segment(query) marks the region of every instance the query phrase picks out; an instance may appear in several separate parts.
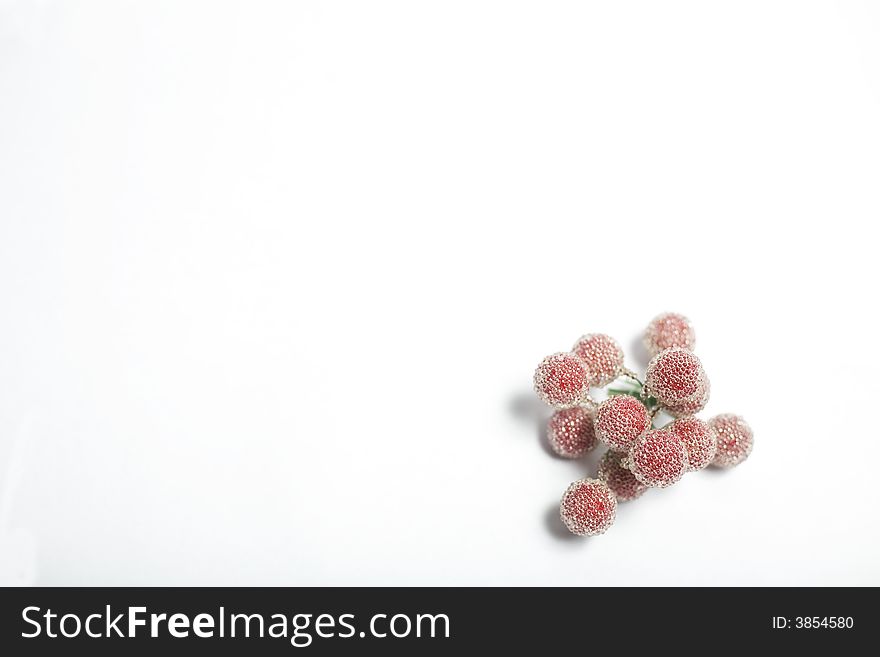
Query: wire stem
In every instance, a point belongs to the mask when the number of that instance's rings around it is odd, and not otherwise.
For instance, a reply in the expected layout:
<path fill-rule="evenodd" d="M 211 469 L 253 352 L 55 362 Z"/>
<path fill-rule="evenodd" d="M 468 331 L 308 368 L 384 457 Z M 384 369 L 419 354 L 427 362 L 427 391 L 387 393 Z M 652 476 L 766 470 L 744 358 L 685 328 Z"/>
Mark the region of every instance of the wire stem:
<path fill-rule="evenodd" d="M 644 386 L 643 382 L 635 372 L 625 367 L 621 369 L 621 374 L 625 377 L 630 379 L 636 382 L 640 388 Z"/>

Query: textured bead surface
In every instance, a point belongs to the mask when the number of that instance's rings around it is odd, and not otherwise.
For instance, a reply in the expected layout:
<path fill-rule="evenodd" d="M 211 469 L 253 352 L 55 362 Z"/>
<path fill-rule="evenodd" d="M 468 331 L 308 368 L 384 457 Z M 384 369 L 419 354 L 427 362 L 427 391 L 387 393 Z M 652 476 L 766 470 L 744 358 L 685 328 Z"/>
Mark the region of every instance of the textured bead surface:
<path fill-rule="evenodd" d="M 578 458 L 595 448 L 598 443 L 594 428 L 594 417 L 591 411 L 581 406 L 556 411 L 548 422 L 547 431 L 547 436 L 550 447 L 558 455 L 567 458 Z"/>
<path fill-rule="evenodd" d="M 622 465 L 622 461 L 627 455 L 626 451 L 607 450 L 600 461 L 597 476 L 600 480 L 604 481 L 615 495 L 619 503 L 635 499 L 644 493 L 648 487 L 637 479 L 630 471 Z"/>
<path fill-rule="evenodd" d="M 670 347 L 679 347 L 693 351 L 695 344 L 695 332 L 690 322 L 685 316 L 675 313 L 662 313 L 653 319 L 646 328 L 643 342 L 648 353 L 653 356 Z"/>
<path fill-rule="evenodd" d="M 597 479 L 582 479 L 572 483 L 564 494 L 560 506 L 560 517 L 567 528 L 574 534 L 585 536 L 590 536 L 604 533 L 613 522 L 616 515 L 617 501 L 613 493 L 605 483 Z"/>
<path fill-rule="evenodd" d="M 676 404 L 667 404 L 663 406 L 664 411 L 673 417 L 678 418 L 692 416 L 698 413 L 704 409 L 708 403 L 710 396 L 711 387 L 708 378 L 704 376 L 700 386 L 702 392 L 694 399 Z"/>
<path fill-rule="evenodd" d="M 623 367 L 624 353 L 619 344 L 612 337 L 602 334 L 588 334 L 581 337 L 575 344 L 572 351 L 586 362 L 592 376 L 591 385 L 597 387 L 603 387 L 618 377 Z"/>
<path fill-rule="evenodd" d="M 716 451 L 716 442 L 715 433 L 707 423 L 697 418 L 687 417 L 676 420 L 664 428 L 672 432 L 683 444 L 687 453 L 688 465 L 687 470 L 692 471 L 701 470 L 711 463 Z"/>
<path fill-rule="evenodd" d="M 534 386 L 537 393 L 546 403 L 557 408 L 564 408 L 576 405 L 589 392 L 590 376 L 587 366 L 582 359 L 572 353 L 556 353 L 544 359 L 539 365 L 535 372 L 534 379 Z"/>
<path fill-rule="evenodd" d="M 710 419 L 708 423 L 715 433 L 717 441 L 716 453 L 712 463 L 715 466 L 725 468 L 736 466 L 745 460 L 751 452 L 753 447 L 753 431 L 742 417 L 732 414 L 721 414 Z"/>
<path fill-rule="evenodd" d="M 673 433 L 665 429 L 649 431 L 635 442 L 631 448 L 628 456 L 624 463 L 641 482 L 651 487 L 664 488 L 676 483 L 686 471 L 688 464 L 687 453 L 683 444 Z"/>
<path fill-rule="evenodd" d="M 634 397 L 627 395 L 617 395 L 607 399 L 600 404 L 596 416 L 596 436 L 612 449 L 625 450 L 650 427 L 651 421 L 648 411 L 644 404 Z"/>
<path fill-rule="evenodd" d="M 665 350 L 653 358 L 648 365 L 645 382 L 645 389 L 647 393 L 657 399 L 661 405 L 675 407 L 687 402 L 697 400 L 704 392 L 708 381 L 699 359 L 694 353 L 682 348 L 674 347 Z"/>

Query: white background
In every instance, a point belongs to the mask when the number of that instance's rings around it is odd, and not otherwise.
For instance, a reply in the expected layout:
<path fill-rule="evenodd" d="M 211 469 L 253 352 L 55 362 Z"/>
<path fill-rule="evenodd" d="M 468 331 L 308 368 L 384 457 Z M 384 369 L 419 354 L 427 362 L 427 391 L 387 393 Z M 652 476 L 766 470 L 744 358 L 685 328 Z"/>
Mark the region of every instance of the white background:
<path fill-rule="evenodd" d="M 880 6 L 870 2 L 592 2 L 0 2 L 0 571 L 7 584 L 547 584 L 797 584 L 880 585 L 877 269 L 876 223 L 880 215 Z M 708 413 L 742 413 L 756 431 L 753 456 L 735 471 L 694 473 L 675 486 L 624 505 L 609 533 L 589 540 L 567 536 L 557 518 L 558 500 L 569 482 L 592 471 L 597 455 L 580 464 L 551 457 L 539 439 L 547 411 L 535 400 L 530 381 L 536 362 L 591 330 L 619 338 L 634 369 L 645 366 L 636 342 L 649 318 L 666 309 L 690 315 L 713 387 Z"/>

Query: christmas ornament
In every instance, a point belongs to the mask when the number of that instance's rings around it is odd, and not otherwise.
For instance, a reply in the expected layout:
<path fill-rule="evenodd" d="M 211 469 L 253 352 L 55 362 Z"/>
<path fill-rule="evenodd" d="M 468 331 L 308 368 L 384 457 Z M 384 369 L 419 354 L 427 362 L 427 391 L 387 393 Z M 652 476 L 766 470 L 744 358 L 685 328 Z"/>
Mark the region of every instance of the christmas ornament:
<path fill-rule="evenodd" d="M 597 477 L 606 483 L 619 502 L 629 501 L 638 498 L 649 488 L 636 478 L 631 471 L 622 464 L 623 459 L 628 456 L 628 452 L 608 449 L 603 456 L 599 463 Z"/>
<path fill-rule="evenodd" d="M 589 334 L 581 337 L 574 345 L 572 352 L 578 356 L 586 363 L 591 375 L 591 386 L 602 387 L 613 381 L 622 373 L 624 356 L 623 350 L 613 338 L 603 334 Z"/>
<path fill-rule="evenodd" d="M 729 468 L 740 464 L 750 455 L 753 445 L 753 434 L 752 430 L 742 417 L 731 414 L 722 414 L 711 418 L 708 423 L 715 433 L 717 440 L 717 448 L 712 465 L 724 468 Z"/>
<path fill-rule="evenodd" d="M 699 359 L 694 353 L 679 347 L 671 347 L 656 355 L 648 365 L 645 381 L 645 391 L 663 406 L 674 406 L 700 399 L 706 392 L 708 381 Z"/>
<path fill-rule="evenodd" d="M 611 397 L 600 404 L 596 414 L 595 425 L 597 437 L 612 449 L 624 450 L 629 448 L 635 440 L 645 433 L 651 425 L 651 418 L 647 409 L 643 403 L 634 397 L 625 395 Z"/>
<path fill-rule="evenodd" d="M 564 493 L 560 506 L 560 517 L 567 528 L 574 534 L 585 536 L 590 536 L 604 533 L 613 522 L 616 516 L 617 500 L 615 496 L 605 483 L 597 479 L 582 479 L 572 483 Z"/>
<path fill-rule="evenodd" d="M 716 450 L 716 437 L 715 432 L 706 422 L 694 417 L 684 417 L 674 421 L 665 428 L 670 431 L 680 440 L 686 449 L 688 462 L 687 471 L 696 471 L 704 468 L 710 464 L 715 456 Z"/>
<path fill-rule="evenodd" d="M 589 536 L 604 533 L 614 521 L 618 501 L 635 500 L 649 488 L 665 488 L 678 482 L 687 472 L 698 471 L 710 465 L 727 469 L 744 461 L 752 451 L 753 431 L 741 417 L 730 414 L 718 415 L 707 421 L 694 417 L 709 404 L 711 384 L 700 360 L 694 352 L 695 332 L 688 318 L 676 313 L 662 313 L 649 322 L 643 341 L 652 357 L 643 379 L 624 365 L 624 354 L 618 342 L 605 334 L 588 333 L 576 341 L 571 352 L 558 352 L 542 360 L 534 374 L 534 388 L 541 399 L 557 410 L 547 424 L 547 438 L 553 452 L 570 460 L 582 457 L 602 442 L 608 447 L 599 462 L 596 478 L 585 478 L 571 483 L 560 503 L 560 515 L 567 528 L 575 534 Z M 609 397 L 597 405 L 591 394 L 591 388 L 604 388 Z M 667 415 L 674 419 L 661 422 Z"/>
<path fill-rule="evenodd" d="M 686 449 L 680 439 L 671 431 L 667 429 L 657 429 L 649 431 L 637 440 L 630 449 L 628 456 L 622 463 L 630 469 L 636 478 L 647 486 L 659 488 L 665 488 L 677 482 L 688 469 L 688 458 Z"/>
<path fill-rule="evenodd" d="M 649 324 L 645 331 L 643 343 L 649 354 L 653 356 L 668 348 L 679 347 L 693 351 L 695 344 L 695 334 L 689 320 L 682 315 L 675 313 L 663 313 L 654 318 Z"/>
<path fill-rule="evenodd" d="M 592 410 L 584 407 L 574 407 L 556 411 L 548 422 L 547 431 L 547 437 L 551 448 L 556 454 L 565 458 L 580 458 L 597 446 L 598 442 L 595 431 L 594 419 Z"/>
<path fill-rule="evenodd" d="M 589 394 L 590 380 L 591 376 L 586 364 L 581 358 L 573 354 L 560 352 L 547 357 L 539 365 L 534 374 L 534 388 L 543 401 L 556 408 L 565 408 L 573 406 L 585 400 Z"/>

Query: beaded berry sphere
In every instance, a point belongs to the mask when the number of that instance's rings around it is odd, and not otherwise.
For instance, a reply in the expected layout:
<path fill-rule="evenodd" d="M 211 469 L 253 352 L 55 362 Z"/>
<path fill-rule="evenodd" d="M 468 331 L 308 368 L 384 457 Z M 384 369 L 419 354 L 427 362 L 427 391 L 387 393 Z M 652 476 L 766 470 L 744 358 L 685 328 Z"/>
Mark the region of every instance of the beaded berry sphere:
<path fill-rule="evenodd" d="M 673 346 L 656 355 L 650 362 L 646 372 L 645 391 L 663 406 L 677 406 L 700 398 L 708 381 L 700 361 L 693 352 Z"/>
<path fill-rule="evenodd" d="M 557 455 L 567 458 L 578 458 L 595 448 L 598 443 L 594 428 L 594 417 L 591 411 L 581 406 L 556 411 L 550 419 L 547 426 L 547 436 L 550 447 Z"/>
<path fill-rule="evenodd" d="M 614 494 L 619 502 L 633 500 L 643 494 L 648 487 L 637 479 L 632 472 L 623 466 L 622 461 L 627 455 L 625 451 L 607 450 L 600 461 L 597 477 L 606 483 Z"/>
<path fill-rule="evenodd" d="M 537 393 L 547 404 L 557 408 L 564 408 L 576 405 L 588 394 L 591 376 L 587 366 L 582 359 L 572 353 L 556 353 L 544 359 L 539 365 L 534 374 L 534 386 Z"/>
<path fill-rule="evenodd" d="M 663 313 L 654 318 L 646 328 L 643 342 L 648 353 L 653 356 L 670 347 L 679 347 L 690 350 L 694 350 L 695 342 L 695 332 L 690 322 L 685 316 L 675 313 Z"/>
<path fill-rule="evenodd" d="M 599 405 L 596 415 L 596 433 L 599 439 L 613 449 L 625 450 L 651 426 L 651 419 L 647 409 L 644 404 L 637 399 L 629 395 L 616 395 L 605 400 Z"/>
<path fill-rule="evenodd" d="M 590 536 L 604 533 L 613 522 L 616 514 L 617 500 L 608 486 L 602 481 L 595 479 L 582 479 L 572 483 L 563 495 L 560 506 L 560 517 L 567 528 L 574 534 L 585 536 Z"/>
<path fill-rule="evenodd" d="M 704 468 L 711 463 L 716 451 L 716 440 L 715 433 L 707 423 L 697 418 L 691 417 L 687 417 L 676 420 L 664 428 L 673 433 L 682 443 L 687 451 L 688 464 L 687 471 L 696 471 Z"/>
<path fill-rule="evenodd" d="M 708 378 L 704 377 L 704 381 L 701 385 L 702 394 L 692 400 L 672 405 L 667 404 L 664 409 L 671 417 L 678 418 L 692 416 L 698 413 L 704 409 L 708 403 L 710 396 L 710 391 L 711 387 Z"/>
<path fill-rule="evenodd" d="M 721 414 L 710 419 L 708 423 L 715 433 L 717 440 L 717 447 L 715 456 L 712 463 L 715 466 L 725 468 L 736 466 L 747 458 L 753 449 L 753 431 L 742 417 L 732 414 Z"/>
<path fill-rule="evenodd" d="M 587 365 L 593 377 L 591 385 L 597 387 L 603 387 L 618 377 L 623 367 L 624 354 L 619 344 L 612 337 L 602 334 L 589 334 L 581 337 L 574 345 L 572 352 L 582 358 Z"/>
<path fill-rule="evenodd" d="M 669 430 L 663 429 L 649 431 L 634 443 L 624 463 L 633 473 L 638 480 L 650 487 L 665 488 L 677 482 L 687 470 L 688 464 L 687 451 L 679 438 Z"/>

